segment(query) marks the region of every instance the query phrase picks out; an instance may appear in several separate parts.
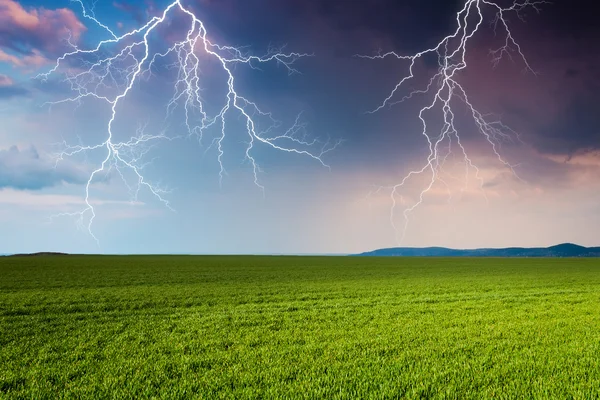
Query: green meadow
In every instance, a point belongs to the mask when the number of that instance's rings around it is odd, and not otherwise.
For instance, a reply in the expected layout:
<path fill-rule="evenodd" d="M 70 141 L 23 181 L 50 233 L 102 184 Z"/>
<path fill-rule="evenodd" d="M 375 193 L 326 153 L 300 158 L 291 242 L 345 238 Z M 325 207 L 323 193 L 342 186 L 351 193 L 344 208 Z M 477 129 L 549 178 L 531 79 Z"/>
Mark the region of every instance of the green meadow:
<path fill-rule="evenodd" d="M 479 399 L 484 398 L 595 399 L 600 397 L 600 259 L 529 259 L 207 256 L 38 256 L 0 258 L 0 398 L 31 399 L 81 398 L 231 399 L 235 398 L 346 399 L 425 398 Z"/>

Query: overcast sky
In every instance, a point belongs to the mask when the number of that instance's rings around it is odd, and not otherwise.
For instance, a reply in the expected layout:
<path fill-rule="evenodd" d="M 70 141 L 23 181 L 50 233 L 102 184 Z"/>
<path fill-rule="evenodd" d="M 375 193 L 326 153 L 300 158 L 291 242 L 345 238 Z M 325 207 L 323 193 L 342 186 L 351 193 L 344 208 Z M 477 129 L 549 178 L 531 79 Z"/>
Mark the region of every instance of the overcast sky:
<path fill-rule="evenodd" d="M 111 161 L 89 184 L 89 201 L 96 215 L 89 234 L 90 209 L 80 219 L 75 213 L 86 210 L 85 195 L 89 178 L 107 156 L 107 146 L 61 158 L 58 154 L 71 146 L 98 146 L 107 141 L 112 104 L 89 95 L 76 102 L 59 102 L 91 91 L 112 100 L 127 86 L 136 62 L 142 59 L 144 46 L 136 45 L 128 58 L 125 48 L 143 39 L 140 33 L 96 51 L 66 57 L 46 80 L 37 75 L 51 70 L 60 56 L 77 48 L 89 52 L 112 35 L 86 15 L 95 18 L 118 36 L 143 26 L 153 17 L 162 15 L 169 1 L 104 1 L 80 3 L 66 0 L 0 0 L 0 253 L 47 251 L 124 253 L 350 253 L 391 246 L 446 246 L 459 248 L 550 245 L 562 242 L 600 245 L 600 113 L 597 92 L 600 88 L 600 25 L 595 22 L 593 2 L 557 0 L 503 15 L 527 62 L 512 48 L 495 64 L 493 52 L 504 45 L 507 31 L 495 21 L 494 6 L 472 0 L 467 31 L 478 22 L 478 5 L 484 20 L 468 41 L 464 68 L 454 76 L 473 106 L 489 121 L 501 120 L 508 136 L 489 140 L 479 131 L 471 111 L 458 96 L 451 101 L 457 135 L 471 162 L 466 162 L 455 135 L 440 144 L 438 156 L 446 161 L 413 177 L 395 191 L 395 209 L 389 187 L 400 183 L 410 171 L 426 168 L 430 150 L 418 112 L 433 100 L 432 92 L 397 102 L 413 90 L 424 89 L 438 70 L 438 55 L 427 55 L 415 62 L 413 79 L 404 84 L 386 106 L 371 114 L 409 72 L 408 60 L 360 58 L 393 51 L 403 57 L 431 48 L 458 29 L 457 14 L 467 2 L 440 0 L 187 0 L 181 4 L 204 23 L 211 43 L 242 48 L 242 55 L 265 56 L 274 50 L 312 54 L 293 63 L 294 73 L 279 63 L 227 64 L 235 77 L 235 92 L 254 103 L 267 115 L 250 112 L 260 138 L 294 135 L 271 141 L 283 150 L 255 138 L 250 154 L 258 166 L 256 185 L 252 161 L 245 156 L 250 139 L 244 114 L 231 109 L 225 116 L 225 138 L 218 145 L 222 127 L 219 119 L 200 136 L 189 134 L 185 121 L 185 95 L 169 103 L 180 88 L 176 53 L 163 57 L 133 85 L 125 98 L 119 101 L 111 128 L 114 143 L 126 143 L 134 138 L 162 136 L 135 147 L 121 147 L 120 155 L 134 164 L 165 202 L 139 183 L 135 170 Z M 217 60 L 197 45 L 200 94 L 205 113 L 214 118 L 227 102 L 228 76 Z M 148 37 L 150 54 L 162 53 L 185 38 L 192 20 L 175 8 Z M 430 139 L 443 133 L 443 111 L 439 103 L 424 115 Z M 196 107 L 187 118 L 197 124 L 201 115 Z M 328 143 L 339 145 L 316 160 Z M 510 7 L 511 1 L 495 0 L 500 7 Z M 117 57 L 109 67 L 100 60 Z"/>

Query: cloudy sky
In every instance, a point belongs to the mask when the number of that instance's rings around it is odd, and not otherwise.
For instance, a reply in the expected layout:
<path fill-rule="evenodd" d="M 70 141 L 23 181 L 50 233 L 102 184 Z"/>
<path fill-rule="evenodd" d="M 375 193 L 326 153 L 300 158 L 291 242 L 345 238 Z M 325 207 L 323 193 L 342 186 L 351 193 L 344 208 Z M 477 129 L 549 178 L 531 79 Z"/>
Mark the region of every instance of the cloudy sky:
<path fill-rule="evenodd" d="M 176 7 L 164 15 L 168 0 L 82 0 L 0 0 L 0 253 L 47 251 L 122 253 L 347 253 L 394 246 L 444 246 L 461 248 L 550 245 L 562 242 L 600 245 L 600 117 L 597 94 L 600 89 L 600 29 L 592 14 L 592 1 L 557 1 L 502 14 L 527 61 L 523 61 L 512 44 L 496 64 L 492 52 L 506 44 L 507 33 L 493 6 L 482 1 L 412 0 L 182 0 L 182 7 L 203 22 L 209 47 L 197 42 L 192 55 L 184 53 L 192 18 Z M 373 113 L 409 73 L 410 61 L 391 57 L 372 59 L 355 56 L 394 53 L 402 57 L 430 49 L 461 25 L 468 36 L 464 67 L 453 76 L 454 96 L 450 102 L 456 132 L 445 129 L 442 103 L 422 113 L 430 140 L 442 139 L 428 168 L 430 148 L 418 114 L 433 101 L 440 79 L 432 80 L 432 91 L 398 102 L 415 90 L 425 89 L 444 59 L 444 50 L 416 59 L 412 79 L 403 84 L 385 106 Z M 248 56 L 268 56 L 278 51 L 311 54 L 287 66 L 279 61 L 242 63 Z M 464 93 L 482 118 L 501 130 L 487 140 L 464 101 Z M 149 29 L 99 46 L 99 42 L 113 39 L 164 17 L 144 38 Z M 220 119 L 219 114 L 232 98 L 228 92 L 230 82 L 239 98 Z M 400 184 L 409 172 L 424 169 L 393 191 L 389 187 Z M 470 3 L 470 15 L 457 21 L 457 13 Z M 451 67 L 461 62 L 461 52 L 448 60 Z M 501 7 L 510 7 L 512 1 L 493 0 Z M 450 40 L 450 53 L 462 41 Z M 238 46 L 239 54 L 222 46 Z"/>

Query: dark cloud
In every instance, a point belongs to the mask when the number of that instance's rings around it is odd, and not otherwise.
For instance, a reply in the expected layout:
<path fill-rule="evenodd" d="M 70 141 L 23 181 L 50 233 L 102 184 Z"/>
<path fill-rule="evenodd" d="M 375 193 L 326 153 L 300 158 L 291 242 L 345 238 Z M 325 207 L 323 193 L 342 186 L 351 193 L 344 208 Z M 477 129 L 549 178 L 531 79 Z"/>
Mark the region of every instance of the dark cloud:
<path fill-rule="evenodd" d="M 12 188 L 22 190 L 37 190 L 62 184 L 63 183 L 80 184 L 85 183 L 87 178 L 84 172 L 73 165 L 68 163 L 60 163 L 55 166 L 50 160 L 41 157 L 35 147 L 31 146 L 30 148 L 22 150 L 15 146 L 11 146 L 8 150 L 0 150 L 0 188 Z"/>
<path fill-rule="evenodd" d="M 319 82 L 320 87 L 332 92 L 330 104 L 346 104 L 348 98 L 380 97 L 388 94 L 399 76 L 407 72 L 402 65 L 394 64 L 374 75 L 373 65 L 384 62 L 364 62 L 360 65 L 349 58 L 356 53 L 369 53 L 380 47 L 385 51 L 392 50 L 405 54 L 429 48 L 456 28 L 456 12 L 464 4 L 464 0 L 373 0 L 359 1 L 337 0 L 259 0 L 250 2 L 237 0 L 188 0 L 199 13 L 210 16 L 209 20 L 216 26 L 227 27 L 228 40 L 237 45 L 242 37 L 245 43 L 259 44 L 278 39 L 287 41 L 289 49 L 315 49 L 318 57 L 310 62 L 320 64 L 324 58 L 333 65 L 319 65 L 320 69 L 336 72 L 324 82 Z M 495 38 L 488 24 L 484 24 L 481 34 L 470 43 L 469 56 L 479 53 L 486 61 L 471 67 L 489 70 L 490 74 L 472 73 L 476 76 L 469 86 L 474 99 L 489 98 L 483 111 L 503 115 L 511 114 L 525 121 L 527 140 L 541 151 L 561 154 L 600 146 L 600 141 L 594 127 L 598 126 L 596 104 L 588 94 L 600 77 L 600 67 L 597 46 L 600 29 L 594 10 L 595 2 L 584 0 L 573 2 L 556 0 L 540 5 L 539 12 L 532 8 L 523 9 L 521 21 L 515 14 L 507 15 L 509 23 L 529 62 L 540 76 L 531 75 L 532 88 L 523 89 L 509 78 L 519 74 L 524 65 L 516 58 L 512 62 L 507 57 L 494 71 L 488 51 L 502 44 L 502 33 Z M 396 115 L 413 117 L 414 108 L 409 103 L 396 106 Z M 367 136 L 355 128 L 344 133 L 346 140 L 356 142 Z M 352 67 L 355 81 L 342 86 L 341 77 Z M 347 105 L 348 113 L 365 111 L 364 106 L 356 102 Z M 368 89 L 361 92 L 359 80 L 367 82 Z M 548 103 L 556 103 L 554 108 L 543 109 Z M 347 118 L 335 118 L 341 126 Z M 397 135 L 397 129 L 389 129 L 389 135 Z M 523 90 L 533 90 L 534 84 L 540 88 L 525 94 Z M 328 107 L 328 113 L 335 114 L 334 107 Z M 434 65 L 424 60 L 424 68 Z M 494 82 L 502 75 L 502 84 Z M 499 0 L 504 6 L 508 1 Z M 387 116 L 379 115 L 379 121 Z"/>
<path fill-rule="evenodd" d="M 299 67 L 306 76 L 289 79 L 284 73 L 281 80 L 266 72 L 239 81 L 257 93 L 265 93 L 265 97 L 294 96 L 315 112 L 313 126 L 342 135 L 347 141 L 347 146 L 338 152 L 347 160 L 361 159 L 371 163 L 374 153 L 378 163 L 381 158 L 394 160 L 409 152 L 421 142 L 415 102 L 407 102 L 374 116 L 363 114 L 383 99 L 406 72 L 405 65 L 351 58 L 356 53 L 368 54 L 379 48 L 409 54 L 432 46 L 456 27 L 456 11 L 464 4 L 464 0 L 371 0 L 359 1 L 337 0 L 188 0 L 183 3 L 191 7 L 207 24 L 210 33 L 220 44 L 251 45 L 250 52 L 261 54 L 271 44 L 287 43 L 290 51 L 314 51 L 317 56 Z M 524 88 L 509 79 L 519 74 L 522 64 L 505 60 L 493 71 L 488 52 L 496 44 L 489 28 L 471 42 L 469 57 L 476 52 L 483 56 L 484 62 L 470 65 L 474 71 L 470 91 L 478 106 L 483 103 L 482 111 L 526 121 L 524 136 L 538 151 L 551 154 L 570 154 L 581 150 L 598 148 L 600 140 L 596 127 L 599 123 L 590 90 L 600 76 L 596 41 L 599 29 L 592 12 L 594 4 L 590 1 L 567 2 L 556 1 L 542 5 L 540 14 L 531 9 L 524 11 L 525 23 L 511 14 L 510 23 L 533 68 L 541 74 L 537 77 L 531 75 L 531 81 L 540 82 L 538 92 Z M 142 24 L 168 1 L 161 2 L 159 8 L 151 1 L 115 0 L 113 6 Z M 185 28 L 180 17 L 174 17 L 170 25 L 158 31 L 165 41 Z M 545 108 L 549 102 L 557 103 L 554 108 Z M 416 80 L 413 84 L 422 88 L 422 82 Z M 485 75 L 477 71 L 488 70 L 492 73 Z M 425 59 L 424 68 L 432 66 Z"/>
<path fill-rule="evenodd" d="M 543 13 L 544 21 L 542 26 L 545 34 L 555 35 L 579 41 L 588 41 L 600 37 L 600 32 L 596 10 L 598 3 L 594 0 L 577 0 L 571 1 L 557 0 L 543 6 Z"/>
<path fill-rule="evenodd" d="M 580 151 L 595 150 L 600 149 L 600 114 L 598 111 L 598 104 L 595 97 L 580 95 L 569 103 L 563 112 L 551 121 L 548 128 L 542 132 L 538 139 L 537 146 L 541 151 L 553 154 L 564 154 L 571 155 Z"/>
<path fill-rule="evenodd" d="M 328 22 L 334 28 L 343 31 L 367 31 L 379 36 L 389 37 L 396 50 L 410 52 L 419 51 L 436 43 L 451 30 L 455 23 L 455 13 L 463 2 L 455 0 L 432 1 L 412 0 L 400 2 L 396 0 L 373 0 L 367 3 L 355 1 L 332 0 L 334 1 L 312 1 L 314 11 Z"/>
<path fill-rule="evenodd" d="M 365 39 L 381 37 L 392 42 L 396 50 L 414 51 L 437 42 L 455 23 L 454 12 L 458 10 L 463 1 L 457 0 L 410 0 L 406 1 L 388 0 L 355 1 L 341 0 L 291 0 L 287 1 L 271 0 L 242 1 L 238 0 L 188 0 L 183 2 L 202 15 L 210 16 L 207 20 L 216 27 L 226 27 L 227 36 L 236 42 L 238 37 L 245 37 L 244 43 L 259 43 L 280 40 L 300 41 L 304 38 L 316 38 L 311 44 L 315 49 L 320 46 L 319 41 L 338 40 L 337 46 L 345 49 L 350 57 L 354 52 L 366 50 L 357 46 L 356 35 L 366 35 Z M 328 36 L 331 32 L 337 32 L 334 37 Z M 354 43 L 353 47 L 348 45 Z"/>

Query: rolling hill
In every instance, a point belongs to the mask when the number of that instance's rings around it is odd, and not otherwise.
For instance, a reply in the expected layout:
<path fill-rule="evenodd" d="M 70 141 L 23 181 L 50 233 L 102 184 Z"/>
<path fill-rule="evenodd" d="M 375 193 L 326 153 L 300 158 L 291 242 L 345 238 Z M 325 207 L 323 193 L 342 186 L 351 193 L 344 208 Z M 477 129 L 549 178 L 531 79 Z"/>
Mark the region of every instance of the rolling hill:
<path fill-rule="evenodd" d="M 570 243 L 565 243 L 549 247 L 531 248 L 512 247 L 506 248 L 455 249 L 440 247 L 431 247 L 419 248 L 401 247 L 380 249 L 359 254 L 356 256 L 404 256 L 427 257 L 600 257 L 600 247 L 585 247 Z"/>

